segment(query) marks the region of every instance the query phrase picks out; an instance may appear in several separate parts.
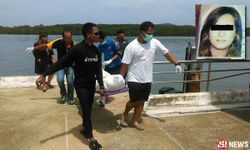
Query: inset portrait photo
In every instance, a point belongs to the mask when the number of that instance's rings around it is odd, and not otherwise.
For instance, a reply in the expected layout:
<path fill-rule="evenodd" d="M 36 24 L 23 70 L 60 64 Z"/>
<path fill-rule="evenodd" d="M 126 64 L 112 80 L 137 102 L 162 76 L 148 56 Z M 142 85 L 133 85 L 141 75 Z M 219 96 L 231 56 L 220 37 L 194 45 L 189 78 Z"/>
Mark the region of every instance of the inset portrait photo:
<path fill-rule="evenodd" d="M 245 46 L 245 23 L 246 19 L 245 15 L 246 5 L 196 5 L 196 39 L 197 55 L 197 59 L 246 59 Z"/>

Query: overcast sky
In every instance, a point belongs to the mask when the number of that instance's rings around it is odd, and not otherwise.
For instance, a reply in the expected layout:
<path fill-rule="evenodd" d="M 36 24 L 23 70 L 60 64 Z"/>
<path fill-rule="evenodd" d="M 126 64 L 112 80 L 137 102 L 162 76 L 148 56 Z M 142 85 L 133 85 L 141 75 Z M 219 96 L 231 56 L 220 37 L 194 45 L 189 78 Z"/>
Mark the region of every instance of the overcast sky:
<path fill-rule="evenodd" d="M 87 0 L 17 0 L 0 0 L 0 25 L 3 26 L 32 25 L 37 25 L 42 24 L 46 25 L 76 23 L 80 23 L 82 24 L 90 21 L 95 23 L 110 24 L 122 24 L 127 23 L 138 24 L 146 20 L 151 21 L 156 24 L 161 23 L 172 23 L 178 25 L 194 25 L 195 4 L 237 4 L 246 5 L 247 9 L 250 7 L 250 0 Z M 247 26 L 250 26 L 249 11 L 247 11 Z"/>

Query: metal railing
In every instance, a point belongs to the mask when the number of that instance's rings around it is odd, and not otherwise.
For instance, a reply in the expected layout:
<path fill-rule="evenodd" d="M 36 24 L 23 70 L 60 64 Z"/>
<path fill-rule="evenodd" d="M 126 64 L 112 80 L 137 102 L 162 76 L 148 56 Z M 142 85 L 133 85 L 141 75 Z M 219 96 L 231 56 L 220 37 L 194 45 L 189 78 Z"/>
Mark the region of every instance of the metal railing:
<path fill-rule="evenodd" d="M 196 63 L 203 64 L 208 64 L 208 66 L 207 70 L 188 70 L 184 69 L 183 73 L 207 73 L 207 75 L 206 79 L 200 80 L 188 80 L 182 79 L 184 80 L 165 81 L 154 81 L 153 84 L 160 84 L 177 83 L 181 84 L 182 82 L 183 86 L 187 83 L 202 82 L 206 82 L 206 91 L 210 90 L 209 89 L 209 83 L 212 81 L 214 81 L 229 78 L 242 75 L 249 74 L 250 74 L 250 68 L 229 69 L 217 69 L 213 70 L 211 64 L 214 63 L 235 63 L 239 62 L 244 63 L 250 62 L 250 60 L 234 60 L 233 62 L 230 60 L 190 60 L 186 61 L 179 61 L 185 69 L 188 64 Z M 236 73 L 229 75 L 220 76 L 220 77 L 211 78 L 210 75 L 211 71 L 212 72 L 238 72 Z M 153 75 L 166 74 L 175 74 L 175 72 L 171 71 L 163 71 L 161 72 L 153 72 Z M 155 65 L 166 64 L 172 64 L 168 61 L 155 61 L 154 63 Z M 249 81 L 246 82 L 250 82 L 250 78 L 249 77 Z M 240 73 L 237 73 L 239 72 L 240 70 Z"/>

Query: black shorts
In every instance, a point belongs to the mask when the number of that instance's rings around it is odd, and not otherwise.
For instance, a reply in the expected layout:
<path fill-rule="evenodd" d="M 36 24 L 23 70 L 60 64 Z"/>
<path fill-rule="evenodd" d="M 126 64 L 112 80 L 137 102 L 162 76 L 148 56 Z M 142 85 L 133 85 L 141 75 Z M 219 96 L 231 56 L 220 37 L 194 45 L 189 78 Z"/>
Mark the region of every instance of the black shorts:
<path fill-rule="evenodd" d="M 151 90 L 151 83 L 142 83 L 132 82 L 128 82 L 129 94 L 130 100 L 131 102 L 142 101 L 147 101 Z"/>

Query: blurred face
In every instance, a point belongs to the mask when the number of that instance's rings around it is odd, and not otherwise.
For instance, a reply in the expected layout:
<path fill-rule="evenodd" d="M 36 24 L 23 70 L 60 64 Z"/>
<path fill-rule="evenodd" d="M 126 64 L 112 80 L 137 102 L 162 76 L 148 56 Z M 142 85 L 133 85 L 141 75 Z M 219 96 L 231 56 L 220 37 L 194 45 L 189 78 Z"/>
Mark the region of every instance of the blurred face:
<path fill-rule="evenodd" d="M 121 41 L 123 41 L 125 36 L 125 34 L 124 33 L 120 33 L 117 35 L 117 39 Z"/>
<path fill-rule="evenodd" d="M 232 43 L 236 35 L 235 22 L 233 16 L 229 14 L 223 14 L 218 20 L 215 25 L 217 25 L 223 28 L 223 25 L 230 25 L 234 28 L 233 29 L 229 29 L 227 30 L 223 29 L 219 30 L 218 29 L 216 30 L 210 29 L 209 33 L 209 37 L 210 41 L 212 47 L 219 50 L 223 50 L 228 48 Z"/>
<path fill-rule="evenodd" d="M 147 31 L 142 33 L 145 35 L 143 36 L 148 35 L 153 35 L 154 31 L 154 29 L 150 27 L 149 27 Z"/>
<path fill-rule="evenodd" d="M 88 39 L 92 42 L 99 42 L 100 41 L 99 36 L 99 31 L 97 27 L 93 27 L 92 30 L 92 32 L 90 33 L 88 33 Z"/>
<path fill-rule="evenodd" d="M 147 43 L 148 42 L 153 38 L 154 28 L 149 27 L 147 31 L 143 31 L 141 32 L 142 34 L 143 41 Z"/>
<path fill-rule="evenodd" d="M 44 37 L 42 37 L 41 40 L 42 43 L 47 43 L 48 41 L 48 37 L 46 36 Z"/>
<path fill-rule="evenodd" d="M 70 45 L 72 41 L 72 36 L 71 32 L 64 32 L 64 34 L 63 38 L 65 42 L 68 46 L 69 43 Z"/>

